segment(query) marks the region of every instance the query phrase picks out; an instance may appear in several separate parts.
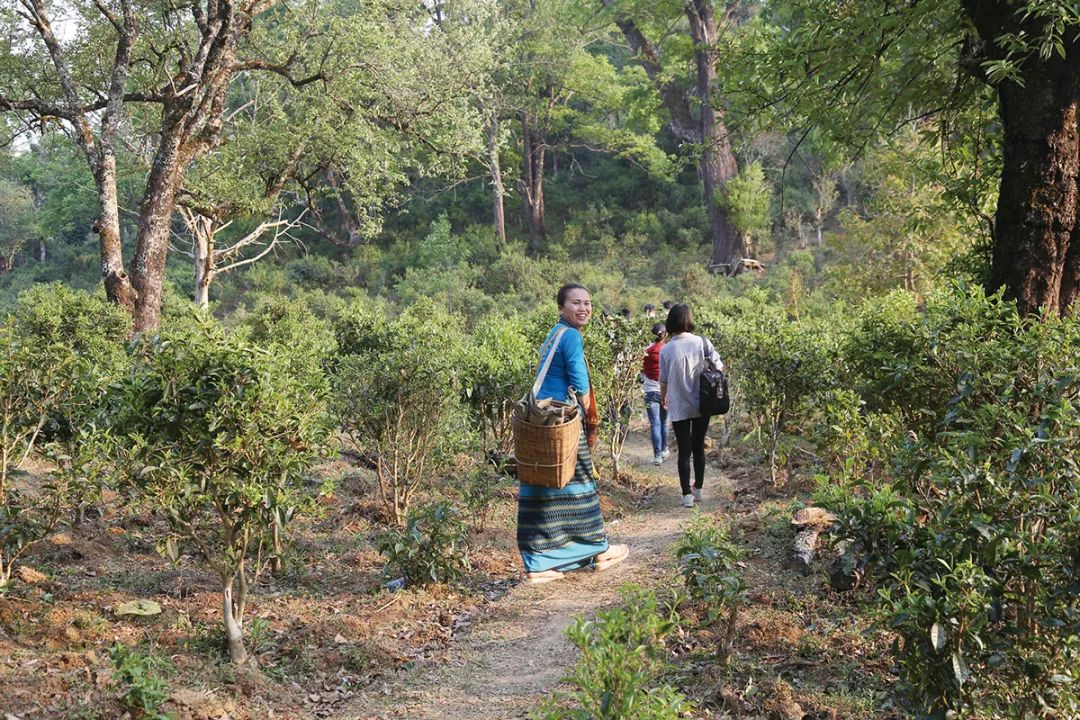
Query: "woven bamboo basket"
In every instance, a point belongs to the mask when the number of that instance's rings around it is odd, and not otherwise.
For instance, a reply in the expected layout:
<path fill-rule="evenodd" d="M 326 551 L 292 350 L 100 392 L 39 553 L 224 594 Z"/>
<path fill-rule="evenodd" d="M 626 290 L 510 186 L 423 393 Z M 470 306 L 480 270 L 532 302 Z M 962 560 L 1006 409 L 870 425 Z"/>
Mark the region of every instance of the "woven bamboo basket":
<path fill-rule="evenodd" d="M 548 426 L 535 425 L 524 421 L 515 414 L 512 421 L 518 479 L 524 483 L 562 489 L 574 475 L 582 425 L 580 413 L 567 423 Z"/>

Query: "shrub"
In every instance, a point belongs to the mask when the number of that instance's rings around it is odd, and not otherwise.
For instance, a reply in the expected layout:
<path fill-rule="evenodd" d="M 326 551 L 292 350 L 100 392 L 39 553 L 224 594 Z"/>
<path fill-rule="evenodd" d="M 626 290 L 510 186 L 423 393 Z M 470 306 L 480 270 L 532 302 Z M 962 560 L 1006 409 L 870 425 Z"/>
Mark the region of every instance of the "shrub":
<path fill-rule="evenodd" d="M 529 716 L 535 720 L 674 720 L 686 716 L 692 708 L 684 696 L 668 685 L 654 686 L 664 667 L 664 639 L 677 627 L 678 618 L 673 609 L 662 608 L 656 594 L 628 585 L 622 592 L 624 606 L 611 610 L 598 612 L 594 620 L 577 619 L 567 631 L 568 638 L 581 651 L 581 656 L 566 680 L 574 689 L 570 692 L 550 698 Z"/>
<path fill-rule="evenodd" d="M 66 466 L 48 474 L 44 481 L 34 481 L 20 468 L 54 423 L 62 401 L 84 397 L 88 384 L 70 348 L 58 343 L 29 342 L 17 334 L 10 319 L 0 325 L 0 590 L 8 585 L 17 560 L 28 548 L 46 536 L 83 494 L 79 484 L 81 463 L 73 468 L 73 458 L 57 453 L 54 459 Z M 78 461 L 84 460 L 88 455 L 78 454 Z"/>
<path fill-rule="evenodd" d="M 168 716 L 158 712 L 160 707 L 169 696 L 167 681 L 162 675 L 172 669 L 171 664 L 163 658 L 116 643 L 107 650 L 114 667 L 113 679 L 121 689 L 121 701 L 128 711 L 135 714 L 135 718 L 152 718 L 156 720 L 167 720 Z"/>
<path fill-rule="evenodd" d="M 230 656 L 238 664 L 246 659 L 242 630 L 249 588 L 263 568 L 256 560 L 271 554 L 263 550 L 294 513 L 311 508 L 316 494 L 305 475 L 328 442 L 332 426 L 326 408 L 327 386 L 320 377 L 294 374 L 286 356 L 256 348 L 237 335 L 228 334 L 206 318 L 185 332 L 146 339 L 137 349 L 136 366 L 131 376 L 117 388 L 115 430 L 124 440 L 120 458 L 130 470 L 126 479 L 153 509 L 168 518 L 172 532 L 158 544 L 174 562 L 179 555 L 178 542 L 192 543 L 219 574 L 224 597 L 225 625 Z"/>
<path fill-rule="evenodd" d="M 766 449 L 772 480 L 778 481 L 778 465 L 789 460 L 783 443 L 786 433 L 795 425 L 811 416 L 822 393 L 835 384 L 835 373 L 831 360 L 833 354 L 830 338 L 820 329 L 787 320 L 775 306 L 760 307 L 756 317 L 746 317 L 737 322 L 727 323 L 727 336 L 724 343 L 734 354 L 724 361 L 729 363 L 738 398 L 755 424 L 755 432 Z"/>
<path fill-rule="evenodd" d="M 455 319 L 429 301 L 421 301 L 394 320 L 379 321 L 373 316 L 350 315 L 350 326 L 363 329 L 341 345 L 357 352 L 339 358 L 334 380 L 336 412 L 349 441 L 359 453 L 374 458 L 381 499 L 394 523 L 403 526 L 413 494 L 447 467 L 456 449 L 461 445 L 464 431 L 459 404 L 458 369 L 462 363 L 461 331 Z"/>
<path fill-rule="evenodd" d="M 645 348 L 648 342 L 644 326 L 640 323 L 628 321 L 620 316 L 614 315 L 595 319 L 590 333 L 603 344 L 596 356 L 600 361 L 592 360 L 596 369 L 592 374 L 598 388 L 597 400 L 602 410 L 601 417 L 606 427 L 608 447 L 612 460 L 613 479 L 619 479 L 619 461 L 628 435 L 633 402 L 640 393 L 639 377 Z"/>
<path fill-rule="evenodd" d="M 697 513 L 673 550 L 687 591 L 691 599 L 703 604 L 708 624 L 715 625 L 723 621 L 720 628 L 721 638 L 717 648 L 717 657 L 726 664 L 733 646 L 739 609 L 746 601 L 744 583 L 736 570 L 742 552 L 731 540 L 728 529 L 713 519 Z"/>
<path fill-rule="evenodd" d="M 14 328 L 26 350 L 33 356 L 39 372 L 48 377 L 50 401 L 40 408 L 45 421 L 35 449 L 55 465 L 50 480 L 56 490 L 62 487 L 66 495 L 62 504 L 75 510 L 77 522 L 82 517 L 85 504 L 97 501 L 109 475 L 106 424 L 98 414 L 109 386 L 127 371 L 130 361 L 125 348 L 132 320 L 123 309 L 101 297 L 55 283 L 35 287 L 20 294 L 13 315 Z"/>
<path fill-rule="evenodd" d="M 851 540 L 849 564 L 863 563 L 879 585 L 878 609 L 884 622 L 902 639 L 896 649 L 907 694 L 920 717 L 1073 717 L 1080 709 L 1077 688 L 1080 658 L 1080 492 L 1076 480 L 1080 466 L 1080 323 L 1075 319 L 1022 319 L 1011 305 L 977 292 L 940 295 L 929 305 L 926 327 L 936 346 L 931 364 L 952 375 L 952 393 L 942 401 L 935 434 L 914 435 L 899 455 L 890 482 L 879 486 L 834 487 L 822 493 L 840 518 L 840 537 Z"/>
<path fill-rule="evenodd" d="M 536 360 L 536 351 L 525 334 L 521 318 L 513 315 L 506 317 L 488 316 L 475 327 L 463 360 L 462 377 L 464 400 L 470 412 L 472 422 L 480 431 L 487 447 L 505 455 L 512 453 L 511 408 L 532 383 Z"/>
<path fill-rule="evenodd" d="M 467 547 L 467 527 L 459 512 L 450 503 L 438 502 L 415 509 L 409 512 L 405 527 L 388 530 L 379 537 L 378 550 L 386 559 L 385 576 L 390 577 L 404 577 L 409 584 L 425 584 L 431 582 L 449 582 L 458 578 L 469 566 Z"/>

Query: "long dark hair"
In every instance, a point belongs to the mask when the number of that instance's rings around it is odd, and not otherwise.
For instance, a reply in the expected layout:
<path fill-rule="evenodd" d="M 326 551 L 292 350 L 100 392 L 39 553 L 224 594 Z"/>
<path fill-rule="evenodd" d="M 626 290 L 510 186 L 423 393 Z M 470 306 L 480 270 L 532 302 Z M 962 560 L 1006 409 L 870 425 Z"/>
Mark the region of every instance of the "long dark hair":
<path fill-rule="evenodd" d="M 557 304 L 561 309 L 566 299 L 566 297 L 569 291 L 577 289 L 588 291 L 586 287 L 577 283 L 570 283 L 565 285 L 564 285 L 558 290 L 557 297 Z"/>
<path fill-rule="evenodd" d="M 679 303 L 672 306 L 667 317 L 665 325 L 669 335 L 673 335 L 684 332 L 693 332 L 695 327 L 689 306 L 683 303 Z"/>

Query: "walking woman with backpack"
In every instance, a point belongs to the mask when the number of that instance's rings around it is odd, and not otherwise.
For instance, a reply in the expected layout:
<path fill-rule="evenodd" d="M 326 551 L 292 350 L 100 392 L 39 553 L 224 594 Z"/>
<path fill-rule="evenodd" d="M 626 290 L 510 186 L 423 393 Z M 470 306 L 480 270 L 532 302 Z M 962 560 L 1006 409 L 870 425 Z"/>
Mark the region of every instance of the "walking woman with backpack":
<path fill-rule="evenodd" d="M 625 559 L 629 552 L 627 545 L 609 545 L 602 519 L 590 449 L 595 439 L 595 425 L 587 420 L 598 417 L 585 356 L 581 331 L 591 318 L 592 306 L 589 291 L 580 284 L 568 284 L 559 289 L 557 296 L 560 318 L 541 347 L 539 367 L 547 366 L 547 371 L 536 395 L 536 400 L 553 399 L 578 404 L 586 421 L 582 426 L 573 478 L 562 488 L 520 483 L 517 539 L 526 572 L 526 583 L 537 584 L 558 580 L 568 571 L 588 568 L 601 571 Z"/>
<path fill-rule="evenodd" d="M 680 302 L 671 307 L 665 325 L 669 337 L 660 354 L 660 388 L 661 404 L 667 411 L 677 442 L 677 465 L 684 507 L 691 508 L 702 499 L 705 464 L 705 440 L 710 416 L 701 414 L 699 406 L 699 378 L 706 367 L 718 371 L 723 370 L 723 363 L 710 341 L 692 333 L 695 328 L 690 307 Z M 694 485 L 690 484 L 691 465 L 694 473 Z"/>

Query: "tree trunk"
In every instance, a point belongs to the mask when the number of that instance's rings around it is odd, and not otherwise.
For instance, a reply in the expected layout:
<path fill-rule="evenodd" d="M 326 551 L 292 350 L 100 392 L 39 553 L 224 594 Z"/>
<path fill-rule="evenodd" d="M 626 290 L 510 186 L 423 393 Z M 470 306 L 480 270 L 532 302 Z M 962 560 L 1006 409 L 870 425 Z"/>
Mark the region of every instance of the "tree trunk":
<path fill-rule="evenodd" d="M 990 281 L 994 287 L 1005 285 L 1007 297 L 1016 299 L 1022 313 L 1032 313 L 1044 308 L 1063 315 L 1075 301 L 1080 284 L 1080 230 L 1078 226 L 1078 177 L 1080 173 L 1080 134 L 1078 130 L 1078 82 L 1074 62 L 1057 60 L 1025 73 L 1025 87 L 1010 83 L 999 88 L 1004 135 L 1002 176 L 996 219 Z"/>
<path fill-rule="evenodd" d="M 99 163 L 95 179 L 98 191 L 99 206 L 100 214 L 92 229 L 98 234 L 101 259 L 101 272 L 106 295 L 109 300 L 123 307 L 129 312 L 134 312 L 137 293 L 123 265 L 122 248 L 121 243 L 115 158 L 111 155 L 106 155 Z"/>
<path fill-rule="evenodd" d="M 501 244 L 505 245 L 506 240 L 504 198 L 505 192 L 501 174 L 498 141 L 498 118 L 493 118 L 485 129 L 488 145 L 488 161 L 492 182 L 493 204 L 493 217 L 495 230 Z"/>
<path fill-rule="evenodd" d="M 47 259 L 47 249 L 46 242 L 45 238 L 39 238 L 39 259 L 38 257 L 40 263 L 45 263 Z"/>
<path fill-rule="evenodd" d="M 239 611 L 239 602 L 242 598 L 234 599 L 234 585 L 236 578 L 235 574 L 223 577 L 223 607 L 227 644 L 230 658 L 234 664 L 243 664 L 247 659 L 247 654 L 243 639 L 242 628 L 243 618 Z"/>
<path fill-rule="evenodd" d="M 189 153 L 181 151 L 180 129 L 165 132 L 162 136 L 140 205 L 136 249 L 131 264 L 132 284 L 138 294 L 135 305 L 133 333 L 156 330 L 159 325 L 165 264 L 177 194 L 182 172 L 190 159 Z"/>
<path fill-rule="evenodd" d="M 201 311 L 208 311 L 208 303 L 209 287 L 214 277 L 214 240 L 216 232 L 215 222 L 210 218 L 200 215 L 194 215 L 193 222 L 189 225 L 193 239 L 194 271 L 195 288 L 194 293 L 194 302 Z"/>
<path fill-rule="evenodd" d="M 545 233 L 543 186 L 544 164 L 546 145 L 542 137 L 532 126 L 530 114 L 526 113 L 522 117 L 523 139 L 523 148 L 522 159 L 523 167 L 522 178 L 524 207 L 529 229 L 529 238 L 526 251 L 533 256 L 539 253 Z"/>
<path fill-rule="evenodd" d="M 1023 85 L 1006 80 L 998 86 L 1003 135 L 1003 167 L 995 223 L 990 282 L 993 288 L 1004 286 L 1006 297 L 1016 300 L 1021 313 L 1032 314 L 1043 308 L 1060 315 L 1075 306 L 1080 289 L 1080 217 L 1078 213 L 1080 170 L 1080 44 L 1074 34 L 1067 36 L 1065 60 L 1055 55 L 1043 61 L 1035 53 L 1020 68 Z M 965 6 L 992 57 L 1002 56 L 994 41 L 1003 34 L 1029 30 L 1012 3 L 1001 0 L 985 2 L 966 0 Z"/>
<path fill-rule="evenodd" d="M 740 268 L 740 261 L 747 254 L 742 239 L 730 221 L 727 210 L 722 201 L 722 195 L 725 183 L 737 175 L 738 170 L 727 129 L 721 115 L 713 106 L 712 90 L 715 82 L 718 51 L 715 43 L 717 34 L 716 17 L 709 0 L 694 0 L 685 4 L 685 11 L 690 23 L 691 36 L 693 40 L 696 82 L 696 93 L 700 101 L 699 118 L 702 152 L 700 167 L 709 214 L 712 251 L 710 270 L 728 275 L 736 273 Z"/>

